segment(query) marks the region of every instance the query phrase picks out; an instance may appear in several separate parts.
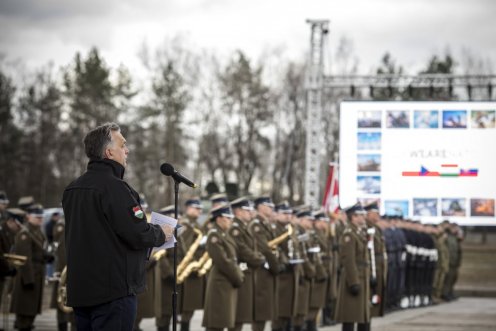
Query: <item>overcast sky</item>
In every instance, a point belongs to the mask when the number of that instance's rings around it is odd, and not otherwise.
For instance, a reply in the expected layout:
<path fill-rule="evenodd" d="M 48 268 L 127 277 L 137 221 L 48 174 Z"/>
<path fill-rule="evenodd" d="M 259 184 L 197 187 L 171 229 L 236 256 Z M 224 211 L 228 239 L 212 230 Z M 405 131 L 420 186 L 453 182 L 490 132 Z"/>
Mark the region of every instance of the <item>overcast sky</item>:
<path fill-rule="evenodd" d="M 317 1 L 309 0 L 125 0 L 0 0 L 0 51 L 10 59 L 21 59 L 30 69 L 43 65 L 51 60 L 57 65 L 64 65 L 70 62 L 77 50 L 86 53 L 91 46 L 98 46 L 108 63 L 113 66 L 123 63 L 133 70 L 139 70 L 138 50 L 144 42 L 152 49 L 158 46 L 167 38 L 172 38 L 179 34 L 186 36 L 191 44 L 226 55 L 234 49 L 241 49 L 253 58 L 259 58 L 263 51 L 269 48 L 283 48 L 287 56 L 295 58 L 304 56 L 309 44 L 309 28 L 305 22 L 306 18 L 324 18 L 330 20 L 330 51 L 334 53 L 339 37 L 345 36 L 353 40 L 356 54 L 360 61 L 360 73 L 369 73 L 386 51 L 390 51 L 400 64 L 404 65 L 408 71 L 417 70 L 434 53 L 442 54 L 448 45 L 455 55 L 460 53 L 462 48 L 467 48 L 482 58 L 496 59 L 496 1 L 488 0 L 321 0 Z"/>

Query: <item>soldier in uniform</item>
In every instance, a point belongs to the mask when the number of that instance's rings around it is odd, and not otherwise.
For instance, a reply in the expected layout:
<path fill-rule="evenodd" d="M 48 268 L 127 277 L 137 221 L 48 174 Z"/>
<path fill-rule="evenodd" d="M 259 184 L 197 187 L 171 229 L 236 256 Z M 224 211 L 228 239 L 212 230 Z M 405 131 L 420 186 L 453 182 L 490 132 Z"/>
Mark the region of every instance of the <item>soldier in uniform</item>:
<path fill-rule="evenodd" d="M 277 293 L 278 299 L 278 313 L 276 317 L 272 322 L 272 331 L 285 331 L 291 329 L 291 321 L 296 315 L 296 306 L 298 298 L 299 267 L 296 263 L 295 251 L 297 247 L 296 235 L 293 233 L 285 240 L 278 245 L 279 261 L 281 266 L 281 271 L 278 276 L 278 289 Z M 283 236 L 290 233 L 288 231 L 291 226 L 292 210 L 288 202 L 284 201 L 275 206 L 274 226 L 275 226 L 276 237 Z"/>
<path fill-rule="evenodd" d="M 201 310 L 204 305 L 205 283 L 205 277 L 198 276 L 198 273 L 191 273 L 184 281 L 179 291 L 179 311 L 181 315 L 181 331 L 189 331 L 190 327 L 190 322 L 193 316 L 195 310 Z M 198 219 L 203 209 L 201 202 L 198 198 L 188 199 L 185 203 L 185 212 L 180 221 L 184 229 L 180 235 L 178 246 L 179 255 L 184 257 L 193 243 L 198 239 L 198 235 L 195 230 L 203 230 L 198 223 Z M 193 260 L 199 260 L 204 253 L 204 249 L 198 247 L 195 252 Z"/>
<path fill-rule="evenodd" d="M 9 308 L 6 299 L 11 290 L 11 283 L 13 278 L 17 272 L 13 265 L 11 265 L 3 255 L 7 253 L 11 253 L 15 240 L 16 235 L 20 229 L 20 225 L 24 220 L 25 212 L 17 208 L 9 208 L 4 211 L 4 218 L 0 223 L 0 301 L 0 305 L 6 304 L 3 308 L 7 313 Z M 5 293 L 3 293 L 4 287 L 5 289 Z"/>
<path fill-rule="evenodd" d="M 312 229 L 313 225 L 312 223 L 313 217 L 310 210 L 307 208 L 303 207 L 294 213 L 293 224 L 298 240 L 298 258 L 302 260 L 301 268 L 299 269 L 300 273 L 298 279 L 298 288 L 296 309 L 295 316 L 292 322 L 294 331 L 299 331 L 303 330 L 305 320 L 309 312 L 310 294 L 311 284 L 316 272 L 315 266 L 310 258 L 308 250 L 310 246 L 310 236 L 308 232 Z"/>
<path fill-rule="evenodd" d="M 384 316 L 385 300 L 386 296 L 387 266 L 387 256 L 385 244 L 385 239 L 382 230 L 378 225 L 380 220 L 379 207 L 376 201 L 374 202 L 364 207 L 364 208 L 367 213 L 366 218 L 367 228 L 373 229 L 373 244 L 374 250 L 375 270 L 376 272 L 375 279 L 371 279 L 371 295 L 377 295 L 379 302 L 372 302 L 371 317 L 380 317 Z"/>
<path fill-rule="evenodd" d="M 208 233 L 206 248 L 209 255 L 212 260 L 212 268 L 209 273 L 206 290 L 204 313 L 202 325 L 209 331 L 217 331 L 226 328 L 235 328 L 236 308 L 238 290 L 244 282 L 244 275 L 238 264 L 236 252 L 236 243 L 233 238 L 229 235 L 228 231 L 232 224 L 233 216 L 230 208 L 228 204 L 218 206 L 211 210 L 211 216 L 210 221 L 215 224 Z"/>
<path fill-rule="evenodd" d="M 432 300 L 435 305 L 441 303 L 441 299 L 442 289 L 444 281 L 445 276 L 449 268 L 449 255 L 448 248 L 446 242 L 447 235 L 443 229 L 440 225 L 434 228 L 433 236 L 435 244 L 437 251 L 437 260 L 432 287 Z"/>
<path fill-rule="evenodd" d="M 453 223 L 446 226 L 447 238 L 447 243 L 449 254 L 449 268 L 444 281 L 442 298 L 447 301 L 451 301 L 456 299 L 454 292 L 454 288 L 458 275 L 458 270 L 461 264 L 461 243 L 462 237 L 459 233 L 459 229 L 457 225 Z"/>
<path fill-rule="evenodd" d="M 329 274 L 330 276 L 326 300 L 326 304 L 323 310 L 322 322 L 323 326 L 331 326 L 337 324 L 334 320 L 334 314 L 336 302 L 337 294 L 338 275 L 339 261 L 339 242 L 337 232 L 337 226 L 338 222 L 337 218 L 339 214 L 335 213 L 331 213 L 330 222 L 328 226 L 329 232 L 329 241 L 330 257 Z"/>
<path fill-rule="evenodd" d="M 40 228 L 43 220 L 43 207 L 37 203 L 27 208 L 27 226 L 16 235 L 13 253 L 27 257 L 27 261 L 23 266 L 19 268 L 19 273 L 15 280 L 14 288 L 11 305 L 11 312 L 16 314 L 15 326 L 20 330 L 32 330 L 36 314 L 41 314 L 45 271 L 46 256 L 44 251 L 45 237 Z"/>
<path fill-rule="evenodd" d="M 63 218 L 59 218 L 58 222 L 53 226 L 51 235 L 53 242 L 54 246 L 55 258 L 55 274 L 53 275 L 60 277 L 60 275 L 66 266 L 66 262 L 65 231 L 65 223 Z M 75 326 L 75 319 L 73 313 L 67 313 L 62 310 L 57 303 L 58 289 L 59 282 L 57 279 L 54 283 L 52 296 L 51 307 L 56 309 L 57 326 L 59 331 L 64 331 L 68 330 L 69 323 Z"/>
<path fill-rule="evenodd" d="M 4 221 L 7 217 L 7 213 L 6 210 L 8 206 L 9 202 L 7 195 L 4 191 L 0 191 L 0 222 Z"/>
<path fill-rule="evenodd" d="M 23 210 L 26 211 L 27 211 L 28 207 L 32 206 L 35 202 L 34 198 L 31 196 L 22 196 L 24 197 L 20 197 L 18 201 L 18 207 Z"/>
<path fill-rule="evenodd" d="M 258 250 L 255 239 L 248 230 L 248 226 L 252 219 L 252 212 L 254 209 L 251 202 L 246 197 L 242 197 L 231 202 L 231 207 L 235 217 L 232 225 L 229 230 L 229 235 L 235 240 L 239 265 L 244 275 L 244 282 L 238 290 L 236 309 L 235 327 L 228 330 L 233 331 L 241 331 L 243 323 L 253 323 L 254 319 L 254 302 L 253 297 L 254 293 L 255 271 L 263 266 L 265 259 L 264 257 Z"/>
<path fill-rule="evenodd" d="M 322 209 L 313 214 L 313 229 L 309 230 L 311 247 L 309 249 L 311 260 L 313 261 L 315 268 L 315 276 L 311 282 L 310 292 L 309 311 L 306 318 L 306 331 L 317 331 L 317 327 L 316 320 L 318 312 L 324 307 L 328 288 L 328 283 L 330 275 L 329 273 L 331 262 L 331 251 L 329 237 L 329 228 L 328 226 L 329 220 Z"/>
<path fill-rule="evenodd" d="M 265 258 L 266 262 L 263 267 L 256 270 L 255 273 L 254 299 L 254 321 L 252 324 L 252 331 L 264 331 L 266 321 L 272 321 L 277 314 L 277 275 L 279 271 L 278 252 L 269 247 L 268 242 L 276 237 L 268 220 L 272 217 L 274 205 L 270 197 L 266 196 L 262 196 L 255 199 L 255 208 L 257 212 L 257 218 L 250 223 L 249 228 L 250 232 L 257 242 L 258 251 L 262 253 Z"/>
<path fill-rule="evenodd" d="M 343 322 L 342 331 L 353 331 L 355 322 L 358 324 L 358 331 L 370 330 L 370 276 L 369 253 L 367 246 L 365 211 L 361 205 L 358 203 L 345 211 L 349 221 L 349 226 L 343 233 L 340 243 L 340 256 L 341 276 L 339 284 L 336 314 L 336 321 Z"/>
<path fill-rule="evenodd" d="M 155 274 L 154 278 L 156 295 L 154 301 L 156 321 L 157 331 L 169 331 L 172 315 L 172 298 L 174 282 L 173 273 L 173 254 L 169 254 L 167 251 L 166 252 L 154 254 L 153 258 L 158 259 L 157 263 L 154 269 Z M 170 205 L 159 209 L 159 213 L 173 218 L 175 215 L 175 205 Z"/>

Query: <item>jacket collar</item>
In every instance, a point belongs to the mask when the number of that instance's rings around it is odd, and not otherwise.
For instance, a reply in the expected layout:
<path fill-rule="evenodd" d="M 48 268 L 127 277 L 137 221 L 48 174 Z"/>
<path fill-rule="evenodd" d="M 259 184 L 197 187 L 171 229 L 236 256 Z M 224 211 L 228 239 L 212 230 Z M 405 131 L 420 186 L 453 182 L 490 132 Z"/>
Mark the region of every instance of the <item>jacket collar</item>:
<path fill-rule="evenodd" d="M 123 179 L 125 168 L 119 163 L 110 159 L 91 159 L 88 163 L 87 169 L 90 170 L 101 172 L 108 172 L 112 174 L 114 176 L 120 179 Z"/>

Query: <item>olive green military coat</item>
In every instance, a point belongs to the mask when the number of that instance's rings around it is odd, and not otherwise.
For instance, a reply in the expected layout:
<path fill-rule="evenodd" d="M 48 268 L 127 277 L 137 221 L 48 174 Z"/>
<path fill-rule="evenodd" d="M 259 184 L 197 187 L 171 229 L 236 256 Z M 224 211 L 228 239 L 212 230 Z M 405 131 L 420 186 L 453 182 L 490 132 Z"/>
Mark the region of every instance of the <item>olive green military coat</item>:
<path fill-rule="evenodd" d="M 27 260 L 25 264 L 19 268 L 14 284 L 14 289 L 12 295 L 11 308 L 11 312 L 22 315 L 34 316 L 41 313 L 45 273 L 44 252 L 43 245 L 46 240 L 40 228 L 28 224 L 26 228 L 21 230 L 16 236 L 14 247 L 14 253 L 20 255 L 26 256 Z"/>
<path fill-rule="evenodd" d="M 340 266 L 341 272 L 338 290 L 335 321 L 339 322 L 360 323 L 366 323 L 370 321 L 370 276 L 369 255 L 367 244 L 367 239 L 364 231 L 357 229 L 353 224 L 343 232 L 340 242 Z M 359 291 L 358 295 L 352 295 L 349 288 L 353 285 L 359 285 Z"/>
<path fill-rule="evenodd" d="M 202 325 L 207 328 L 233 328 L 235 323 L 238 288 L 242 285 L 245 276 L 238 265 L 236 250 L 236 244 L 229 234 L 216 226 L 209 231 L 206 245 L 207 251 L 212 261 L 212 268 L 208 276 L 206 289 L 204 313 Z"/>
<path fill-rule="evenodd" d="M 254 301 L 253 299 L 254 293 L 255 271 L 263 265 L 265 259 L 257 249 L 255 239 L 249 232 L 247 226 L 240 219 L 234 219 L 233 226 L 229 229 L 229 233 L 236 243 L 237 250 L 238 262 L 243 265 L 244 280 L 242 285 L 238 290 L 236 309 L 236 323 L 251 323 L 254 319 Z"/>

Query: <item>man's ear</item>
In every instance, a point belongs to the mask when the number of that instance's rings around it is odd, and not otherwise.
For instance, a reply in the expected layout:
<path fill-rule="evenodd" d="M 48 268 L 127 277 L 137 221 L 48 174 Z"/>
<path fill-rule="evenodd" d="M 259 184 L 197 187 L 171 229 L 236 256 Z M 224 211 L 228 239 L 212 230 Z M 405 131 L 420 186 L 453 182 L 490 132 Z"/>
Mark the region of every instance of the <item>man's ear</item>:
<path fill-rule="evenodd" d="M 109 159 L 111 159 L 112 153 L 110 149 L 108 148 L 106 149 L 105 150 L 105 157 Z"/>

